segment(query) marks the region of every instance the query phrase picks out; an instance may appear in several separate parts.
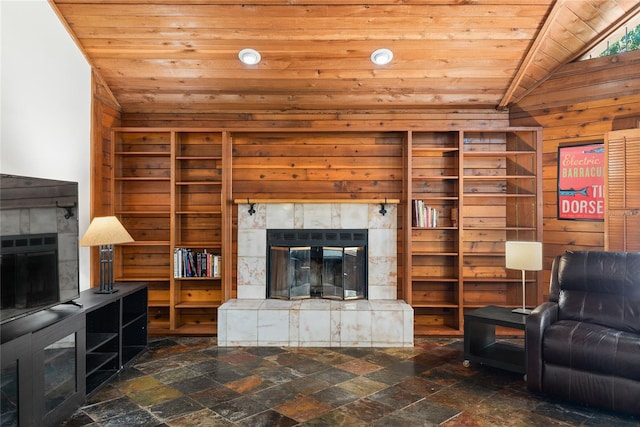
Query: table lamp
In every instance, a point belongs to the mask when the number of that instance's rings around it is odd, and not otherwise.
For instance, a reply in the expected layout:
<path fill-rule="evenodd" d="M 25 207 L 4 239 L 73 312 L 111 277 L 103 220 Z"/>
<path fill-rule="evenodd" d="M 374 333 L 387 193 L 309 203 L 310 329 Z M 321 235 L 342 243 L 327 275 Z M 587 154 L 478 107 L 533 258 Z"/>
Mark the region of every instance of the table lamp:
<path fill-rule="evenodd" d="M 113 245 L 116 244 L 133 242 L 134 240 L 115 216 L 107 216 L 103 217 L 95 217 L 91 222 L 86 232 L 80 242 L 80 246 L 99 246 L 100 260 L 100 283 L 99 290 L 94 293 L 107 294 L 118 292 L 113 287 L 114 283 L 113 266 Z"/>
<path fill-rule="evenodd" d="M 539 242 L 513 241 L 507 241 L 505 246 L 506 262 L 506 268 L 512 269 L 521 270 L 522 274 L 522 308 L 512 310 L 513 313 L 528 314 L 532 311 L 525 308 L 525 271 L 538 271 L 542 270 L 542 244 Z"/>

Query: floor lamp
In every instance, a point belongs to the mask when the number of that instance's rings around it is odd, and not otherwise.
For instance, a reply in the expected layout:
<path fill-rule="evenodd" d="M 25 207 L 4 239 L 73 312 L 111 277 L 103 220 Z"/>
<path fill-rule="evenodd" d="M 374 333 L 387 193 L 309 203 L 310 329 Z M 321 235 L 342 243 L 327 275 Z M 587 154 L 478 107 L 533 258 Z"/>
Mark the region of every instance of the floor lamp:
<path fill-rule="evenodd" d="M 113 287 L 114 283 L 113 266 L 113 245 L 117 244 L 133 242 L 134 240 L 115 216 L 107 216 L 105 217 L 95 217 L 91 222 L 86 232 L 80 242 L 80 246 L 99 246 L 100 262 L 100 284 L 99 289 L 94 293 L 107 294 L 118 292 Z"/>
<path fill-rule="evenodd" d="M 525 308 L 525 271 L 538 271 L 542 270 L 542 244 L 538 242 L 512 241 L 507 241 L 505 246 L 506 264 L 506 268 L 510 269 L 521 270 L 522 274 L 522 308 L 512 310 L 513 313 L 528 314 L 532 311 Z"/>

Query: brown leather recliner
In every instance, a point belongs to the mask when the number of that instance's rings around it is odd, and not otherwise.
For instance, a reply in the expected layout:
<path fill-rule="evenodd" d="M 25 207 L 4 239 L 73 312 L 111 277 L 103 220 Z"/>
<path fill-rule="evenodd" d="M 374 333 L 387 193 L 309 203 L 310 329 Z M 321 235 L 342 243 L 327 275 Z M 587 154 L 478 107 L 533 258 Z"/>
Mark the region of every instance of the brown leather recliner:
<path fill-rule="evenodd" d="M 540 305 L 528 316 L 526 324 L 527 385 L 531 390 L 593 406 L 640 415 L 640 252 L 568 251 L 554 259 L 551 273 L 549 301 Z"/>

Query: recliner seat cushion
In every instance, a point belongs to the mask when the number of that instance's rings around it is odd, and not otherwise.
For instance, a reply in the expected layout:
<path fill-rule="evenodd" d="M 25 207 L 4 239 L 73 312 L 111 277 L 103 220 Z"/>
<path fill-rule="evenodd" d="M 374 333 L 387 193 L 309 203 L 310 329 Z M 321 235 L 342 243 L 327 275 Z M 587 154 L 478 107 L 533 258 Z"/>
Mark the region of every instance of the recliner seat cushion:
<path fill-rule="evenodd" d="M 562 320 L 553 324 L 546 330 L 543 341 L 543 359 L 548 363 L 584 371 L 588 371 L 640 381 L 640 335 L 621 331 L 599 325 L 569 320 Z"/>

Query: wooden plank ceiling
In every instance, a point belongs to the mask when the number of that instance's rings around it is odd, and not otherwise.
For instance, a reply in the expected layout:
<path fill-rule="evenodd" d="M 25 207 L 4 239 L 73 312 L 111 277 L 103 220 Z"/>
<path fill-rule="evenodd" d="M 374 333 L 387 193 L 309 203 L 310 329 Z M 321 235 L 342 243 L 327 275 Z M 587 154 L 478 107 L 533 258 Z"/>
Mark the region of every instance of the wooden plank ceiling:
<path fill-rule="evenodd" d="M 371 0 L 363 4 L 344 0 L 251 0 L 247 3 L 230 0 L 207 1 L 191 0 L 48 0 L 91 64 L 125 112 L 148 114 L 316 110 L 399 110 L 431 108 L 507 108 L 537 86 L 561 65 L 575 59 L 621 24 L 626 18 L 640 9 L 638 0 Z M 236 56 L 242 48 L 257 48 L 263 60 L 255 66 L 242 65 Z M 392 63 L 375 67 L 368 57 L 377 48 L 390 48 L 394 54 Z"/>

